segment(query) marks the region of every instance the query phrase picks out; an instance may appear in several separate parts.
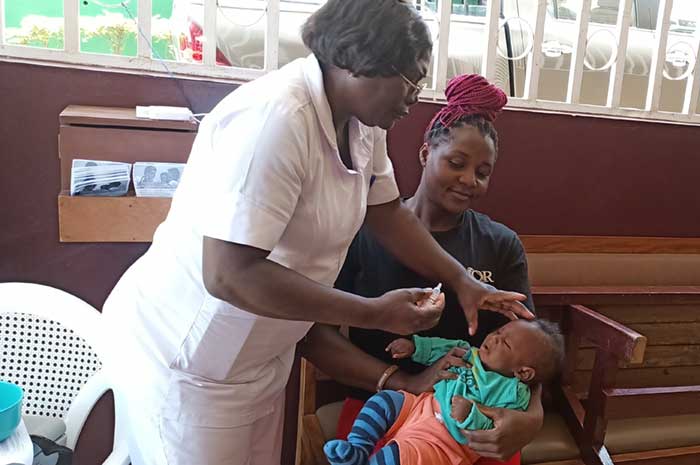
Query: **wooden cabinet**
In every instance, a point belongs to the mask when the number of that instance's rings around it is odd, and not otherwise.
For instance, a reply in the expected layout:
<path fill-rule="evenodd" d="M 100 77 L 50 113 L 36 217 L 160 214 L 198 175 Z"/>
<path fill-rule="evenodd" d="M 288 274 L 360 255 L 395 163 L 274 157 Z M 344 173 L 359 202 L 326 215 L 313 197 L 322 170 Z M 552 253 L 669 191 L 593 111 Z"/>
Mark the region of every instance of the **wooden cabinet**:
<path fill-rule="evenodd" d="M 60 114 L 59 149 L 61 188 L 58 198 L 59 235 L 61 242 L 150 242 L 157 226 L 166 218 L 170 205 L 170 198 L 147 198 L 134 196 L 133 179 L 127 197 L 101 197 L 69 196 L 72 159 L 91 159 L 133 163 L 139 161 L 170 162 L 183 163 L 187 161 L 197 129 L 196 123 L 190 122 L 137 119 L 134 108 L 93 107 L 87 106 L 69 106 Z"/>

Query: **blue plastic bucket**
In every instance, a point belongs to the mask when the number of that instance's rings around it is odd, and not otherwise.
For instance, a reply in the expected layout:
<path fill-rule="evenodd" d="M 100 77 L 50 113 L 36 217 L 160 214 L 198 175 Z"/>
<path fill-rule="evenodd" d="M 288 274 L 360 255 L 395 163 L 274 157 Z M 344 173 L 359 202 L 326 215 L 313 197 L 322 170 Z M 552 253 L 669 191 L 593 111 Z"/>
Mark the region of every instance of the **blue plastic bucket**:
<path fill-rule="evenodd" d="M 4 440 L 11 436 L 19 424 L 21 419 L 21 410 L 23 395 L 22 389 L 18 386 L 12 383 L 0 381 L 0 441 Z"/>

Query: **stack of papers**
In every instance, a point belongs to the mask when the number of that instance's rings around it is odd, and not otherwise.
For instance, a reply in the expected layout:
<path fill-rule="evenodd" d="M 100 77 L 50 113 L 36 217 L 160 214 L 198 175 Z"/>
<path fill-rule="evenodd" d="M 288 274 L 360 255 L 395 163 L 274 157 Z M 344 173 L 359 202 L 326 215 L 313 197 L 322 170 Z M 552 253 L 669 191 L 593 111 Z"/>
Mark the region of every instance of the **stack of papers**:
<path fill-rule="evenodd" d="M 70 195 L 91 196 L 125 196 L 129 188 L 131 164 L 127 163 L 78 159 L 74 159 L 72 163 L 70 190 Z"/>
<path fill-rule="evenodd" d="M 185 164 L 175 163 L 138 162 L 133 165 L 133 173 L 136 195 L 139 197 L 172 197 L 180 181 Z"/>

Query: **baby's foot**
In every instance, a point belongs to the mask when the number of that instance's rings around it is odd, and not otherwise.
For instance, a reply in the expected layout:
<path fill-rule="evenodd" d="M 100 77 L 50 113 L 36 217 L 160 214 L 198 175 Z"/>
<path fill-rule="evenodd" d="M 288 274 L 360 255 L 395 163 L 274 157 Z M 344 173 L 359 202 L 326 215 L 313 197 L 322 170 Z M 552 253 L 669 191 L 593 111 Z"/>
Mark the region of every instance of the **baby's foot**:
<path fill-rule="evenodd" d="M 324 445 L 324 451 L 331 465 L 364 465 L 367 461 L 367 455 L 363 448 L 356 446 L 345 440 L 331 440 Z"/>

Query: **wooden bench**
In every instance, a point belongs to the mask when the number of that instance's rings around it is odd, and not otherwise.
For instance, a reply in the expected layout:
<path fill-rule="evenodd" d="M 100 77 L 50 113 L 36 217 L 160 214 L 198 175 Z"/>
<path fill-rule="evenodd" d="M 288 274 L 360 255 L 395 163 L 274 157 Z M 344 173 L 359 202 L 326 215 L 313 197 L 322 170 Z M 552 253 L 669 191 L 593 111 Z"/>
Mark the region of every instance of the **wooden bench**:
<path fill-rule="evenodd" d="M 618 463 L 629 465 L 700 464 L 700 403 L 698 398 L 700 375 L 700 287 L 579 287 L 575 288 L 534 288 L 534 297 L 540 316 L 560 322 L 567 335 L 567 369 L 560 386 L 553 390 L 556 410 L 546 414 L 543 428 L 534 441 L 523 450 L 523 464 L 572 465 Z M 297 465 L 326 464 L 322 444 L 333 435 L 341 405 L 327 394 L 333 390 L 333 383 L 316 372 L 311 364 L 303 360 L 297 452 Z"/>
<path fill-rule="evenodd" d="M 566 371 L 556 405 L 571 434 L 569 440 L 574 442 L 581 452 L 575 459 L 588 465 L 613 463 L 631 465 L 700 464 L 700 335 L 697 330 L 700 323 L 700 287 L 676 287 L 670 286 L 644 287 L 621 287 L 536 288 L 534 292 L 540 316 L 552 318 L 561 313 L 561 307 L 579 302 L 645 336 L 648 342 L 642 364 L 618 363 L 610 352 L 597 350 L 584 341 L 568 340 L 569 357 Z M 621 341 L 618 345 L 618 360 L 623 361 L 624 346 Z M 541 435 L 547 436 L 549 432 L 546 424 Z M 595 336 L 601 338 L 601 328 Z"/>

